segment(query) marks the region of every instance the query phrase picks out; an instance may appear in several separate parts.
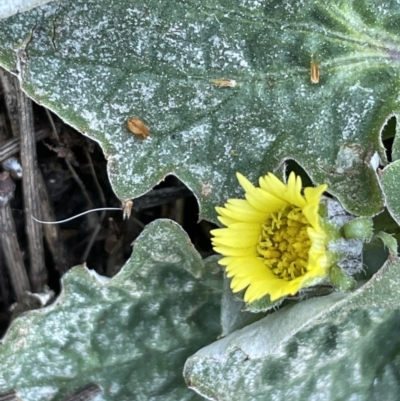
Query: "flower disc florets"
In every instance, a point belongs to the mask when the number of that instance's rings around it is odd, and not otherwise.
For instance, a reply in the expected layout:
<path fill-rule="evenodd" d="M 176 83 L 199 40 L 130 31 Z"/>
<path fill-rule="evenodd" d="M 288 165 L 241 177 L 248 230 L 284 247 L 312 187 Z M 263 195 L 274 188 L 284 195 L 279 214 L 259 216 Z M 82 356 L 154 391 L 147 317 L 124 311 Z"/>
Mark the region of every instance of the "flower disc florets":
<path fill-rule="evenodd" d="M 276 276 L 285 280 L 289 281 L 306 274 L 308 262 L 308 254 L 311 244 L 307 231 L 308 223 L 300 208 L 292 206 L 283 207 L 278 213 L 272 213 L 267 219 L 266 223 L 262 224 L 262 229 L 257 248 L 258 253 L 263 259 L 266 266 L 271 269 Z"/>
<path fill-rule="evenodd" d="M 227 228 L 212 230 L 214 249 L 226 257 L 218 263 L 225 265 L 228 277 L 233 277 L 231 284 L 234 293 L 247 288 L 244 298 L 246 302 L 252 302 L 266 295 L 273 301 L 288 295 L 293 295 L 303 288 L 318 282 L 327 276 L 326 233 L 320 228 L 318 210 L 321 195 L 328 187 L 324 185 L 314 188 L 306 188 L 303 196 L 301 179 L 292 173 L 286 185 L 272 174 L 260 178 L 260 187 L 256 188 L 243 176 L 238 173 L 237 177 L 246 193 L 246 200 L 231 199 L 222 207 L 218 207 L 219 219 Z"/>

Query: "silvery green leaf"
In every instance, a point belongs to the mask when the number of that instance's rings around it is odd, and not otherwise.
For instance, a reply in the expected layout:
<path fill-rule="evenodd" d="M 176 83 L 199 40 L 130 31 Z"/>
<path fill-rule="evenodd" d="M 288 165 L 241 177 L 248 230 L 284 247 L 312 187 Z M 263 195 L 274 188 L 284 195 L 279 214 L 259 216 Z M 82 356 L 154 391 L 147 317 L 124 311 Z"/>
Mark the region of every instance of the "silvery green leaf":
<path fill-rule="evenodd" d="M 383 192 L 385 196 L 387 209 L 394 220 L 400 225 L 400 191 L 399 187 L 400 173 L 400 161 L 396 160 L 388 165 L 382 172 L 380 177 L 382 186 Z"/>
<path fill-rule="evenodd" d="M 221 401 L 242 400 L 262 401 L 267 400 L 287 400 L 300 401 L 316 399 L 327 400 L 369 400 L 396 399 L 400 389 L 397 373 L 400 369 L 399 310 L 400 261 L 396 258 L 387 262 L 369 282 L 349 295 L 334 293 L 325 297 L 315 298 L 284 308 L 202 349 L 187 360 L 184 375 L 189 386 L 208 399 Z"/>
<path fill-rule="evenodd" d="M 232 0 L 216 0 L 171 2 L 158 0 L 118 1 L 66 0 L 52 3 L 0 22 L 0 63 L 20 77 L 25 91 L 34 99 L 53 110 L 67 122 L 99 142 L 107 155 L 109 175 L 116 194 L 122 199 L 134 198 L 149 190 L 168 174 L 175 174 L 193 190 L 200 203 L 201 216 L 215 221 L 214 206 L 241 194 L 235 175 L 238 170 L 255 182 L 259 176 L 271 171 L 280 171 L 284 162 L 290 158 L 300 164 L 315 183 L 327 183 L 331 193 L 337 197 L 347 210 L 356 215 L 373 215 L 382 209 L 383 199 L 372 161 L 378 156 L 385 162 L 380 133 L 388 118 L 399 111 L 398 85 L 400 40 L 397 23 L 400 13 L 398 2 L 336 0 L 323 3 L 312 0 Z M 141 119 L 149 128 L 150 136 L 144 140 L 128 131 L 126 120 L 132 116 Z"/>
<path fill-rule="evenodd" d="M 258 305 L 254 305 L 253 309 L 248 308 L 253 304 L 246 304 L 241 297 L 233 293 L 230 287 L 231 280 L 227 278 L 225 273 L 221 306 L 221 322 L 222 330 L 221 337 L 224 337 L 234 331 L 242 328 L 260 319 L 265 315 L 263 312 L 269 308 L 257 308 Z M 274 307 L 273 304 L 270 308 Z"/>
<path fill-rule="evenodd" d="M 6 18 L 15 14 L 23 12 L 47 3 L 53 0 L 2 0 L 0 3 L 0 18 Z"/>
<path fill-rule="evenodd" d="M 135 242 L 132 256 L 120 273 L 111 279 L 102 277 L 82 266 L 75 267 L 62 278 L 62 291 L 55 303 L 43 309 L 29 312 L 15 320 L 0 344 L 0 393 L 14 388 L 22 401 L 56 401 L 90 383 L 98 383 L 102 388 L 102 394 L 96 397 L 96 401 L 127 400 L 161 400 L 169 401 L 201 399 L 188 389 L 182 377 L 182 371 L 185 360 L 199 348 L 215 340 L 220 333 L 220 301 L 222 289 L 222 274 L 214 273 L 208 264 L 204 265 L 199 255 L 194 249 L 187 236 L 177 224 L 167 220 L 159 220 L 149 225 Z"/>

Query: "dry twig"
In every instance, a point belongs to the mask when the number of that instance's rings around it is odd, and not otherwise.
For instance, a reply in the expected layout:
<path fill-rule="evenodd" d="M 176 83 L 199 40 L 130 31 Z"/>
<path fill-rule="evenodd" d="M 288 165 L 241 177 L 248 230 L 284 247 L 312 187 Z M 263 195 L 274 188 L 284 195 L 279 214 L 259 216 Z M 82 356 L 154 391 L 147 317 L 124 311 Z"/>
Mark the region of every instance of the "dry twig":
<path fill-rule="evenodd" d="M 3 252 L 5 264 L 6 264 L 12 288 L 17 299 L 19 300 L 25 292 L 30 290 L 30 286 L 19 244 L 18 242 L 16 230 L 9 202 L 14 195 L 15 185 L 8 172 L 0 173 L 1 178 L 0 183 L 0 198 L 1 202 L 0 209 L 0 242 Z M 4 113 L 0 109 L 0 143 L 3 143 L 8 137 Z M 5 162 L 11 159 L 4 159 Z M 5 93 L 8 92 L 3 88 Z"/>
<path fill-rule="evenodd" d="M 17 137 L 19 138 L 14 138 L 0 143 L 0 162 L 2 162 L 8 158 L 16 154 L 20 151 L 20 146 L 21 138 Z M 50 136 L 51 132 L 48 128 L 44 128 L 37 131 L 35 135 L 35 141 L 37 142 Z"/>
<path fill-rule="evenodd" d="M 18 93 L 19 115 L 19 122 L 21 137 L 21 163 L 23 170 L 23 184 L 24 206 L 26 218 L 26 230 L 28 243 L 30 262 L 30 268 L 29 273 L 31 285 L 34 292 L 42 292 L 47 279 L 47 273 L 45 265 L 42 229 L 42 226 L 29 217 L 32 215 L 41 219 L 41 213 L 40 200 L 38 190 L 37 166 L 33 116 L 31 100 L 20 90 Z"/>
<path fill-rule="evenodd" d="M 102 211 L 92 233 L 89 241 L 82 256 L 82 261 L 86 261 L 92 247 L 102 227 L 102 223 L 106 213 L 105 211 Z M 84 149 L 86 158 L 87 158 L 92 176 L 96 186 L 101 202 L 101 207 L 106 207 L 106 200 L 103 192 L 98 180 L 93 164 L 90 154 L 86 146 Z"/>
<path fill-rule="evenodd" d="M 11 390 L 0 394 L 0 401 L 21 401 L 21 399 L 16 395 L 16 391 L 15 390 Z"/>
<path fill-rule="evenodd" d="M 43 230 L 46 242 L 51 253 L 57 270 L 62 273 L 65 273 L 70 267 L 70 261 L 69 254 L 62 239 L 61 231 L 59 225 L 43 225 Z M 49 197 L 41 171 L 38 168 L 38 176 L 39 192 L 41 203 L 42 218 L 46 221 L 55 221 L 55 215 L 52 209 Z"/>
<path fill-rule="evenodd" d="M 88 193 L 84 184 L 76 172 L 75 169 L 68 158 L 64 158 L 65 162 L 73 178 L 80 188 L 87 202 L 89 209 L 93 209 L 94 205 Z M 88 225 L 94 228 L 97 236 L 99 229 L 96 233 L 96 230 L 101 223 L 101 222 L 97 215 L 89 214 L 87 217 Z M 52 118 L 51 114 L 46 108 L 46 112 L 53 130 L 53 135 L 59 142 L 59 138 L 57 130 Z M 90 251 L 92 245 L 90 245 L 86 250 L 82 258 L 82 263 L 86 262 L 87 255 L 89 250 Z M 91 242 L 94 243 L 93 235 L 92 237 Z"/>
<path fill-rule="evenodd" d="M 25 292 L 30 290 L 29 280 L 26 272 L 19 245 L 16 238 L 16 231 L 11 209 L 8 204 L 4 207 L 0 207 L 0 220 L 2 225 L 2 229 L 0 237 L 5 260 L 7 264 L 10 281 L 17 299 L 19 299 Z"/>
<path fill-rule="evenodd" d="M 19 88 L 19 83 L 17 78 L 11 74 L 0 68 L 0 78 L 3 89 L 5 102 L 8 114 L 12 132 L 14 137 L 19 138 L 20 136 L 18 118 L 18 100 L 17 95 Z"/>

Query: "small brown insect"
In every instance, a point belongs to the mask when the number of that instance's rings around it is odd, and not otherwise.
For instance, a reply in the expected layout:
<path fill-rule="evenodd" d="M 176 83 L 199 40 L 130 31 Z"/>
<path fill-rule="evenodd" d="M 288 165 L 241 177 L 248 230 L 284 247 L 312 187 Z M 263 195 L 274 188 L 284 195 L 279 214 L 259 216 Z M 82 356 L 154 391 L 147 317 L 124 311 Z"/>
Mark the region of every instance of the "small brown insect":
<path fill-rule="evenodd" d="M 130 217 L 133 205 L 133 202 L 130 200 L 124 200 L 122 201 L 123 211 L 123 220 L 131 218 Z"/>
<path fill-rule="evenodd" d="M 127 120 L 126 124 L 128 128 L 133 134 L 137 136 L 141 139 L 146 139 L 150 134 L 150 132 L 148 128 L 144 123 L 143 121 L 137 118 L 133 117 Z"/>
<path fill-rule="evenodd" d="M 312 58 L 311 57 L 310 68 L 310 75 L 311 83 L 315 84 L 319 83 L 320 75 L 319 64 Z"/>
<path fill-rule="evenodd" d="M 237 81 L 232 79 L 213 79 L 209 82 L 216 86 L 221 87 L 236 87 L 237 85 Z"/>

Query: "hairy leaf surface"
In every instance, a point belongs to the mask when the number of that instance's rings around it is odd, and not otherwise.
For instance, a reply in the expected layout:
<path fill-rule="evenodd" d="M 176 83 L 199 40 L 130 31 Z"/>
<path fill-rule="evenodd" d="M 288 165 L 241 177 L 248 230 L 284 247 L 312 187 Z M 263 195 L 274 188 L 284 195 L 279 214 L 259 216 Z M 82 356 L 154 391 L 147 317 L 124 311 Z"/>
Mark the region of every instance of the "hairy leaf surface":
<path fill-rule="evenodd" d="M 325 297 L 311 299 L 282 309 L 200 350 L 186 362 L 184 375 L 190 387 L 211 400 L 225 401 L 250 399 L 255 401 L 272 400 L 289 400 L 298 401 L 320 399 L 331 401 L 348 400 L 375 400 L 396 398 L 400 388 L 400 384 L 397 373 L 400 368 L 400 340 L 398 334 L 400 327 L 400 315 L 398 297 L 400 262 L 395 256 L 392 261 L 388 261 L 369 282 L 350 295 L 335 293 Z"/>
<path fill-rule="evenodd" d="M 351 213 L 371 216 L 379 211 L 384 202 L 370 160 L 376 152 L 385 160 L 379 132 L 389 117 L 399 112 L 400 6 L 397 2 L 336 0 L 332 1 L 296 0 L 229 0 L 182 1 L 136 0 L 102 1 L 70 0 L 50 4 L 0 22 L 0 63 L 20 76 L 28 94 L 53 110 L 69 123 L 100 142 L 109 160 L 109 174 L 115 191 L 121 199 L 136 197 L 147 191 L 168 174 L 175 174 L 193 190 L 199 200 L 203 217 L 215 220 L 214 206 L 239 193 L 235 172 L 239 171 L 254 180 L 269 171 L 278 171 L 286 159 L 294 159 L 305 169 L 315 183 L 325 183 Z M 140 118 L 148 127 L 151 135 L 144 140 L 132 134 L 125 125 L 129 117 Z"/>
<path fill-rule="evenodd" d="M 221 331 L 219 322 L 222 287 L 222 275 L 210 273 L 215 269 L 215 262 L 204 266 L 200 256 L 193 248 L 184 232 L 172 221 L 160 220 L 149 225 L 136 242 L 132 257 L 118 275 L 111 279 L 101 277 L 82 266 L 74 268 L 62 278 L 63 290 L 55 303 L 47 308 L 30 312 L 15 320 L 0 345 L 0 393 L 15 388 L 19 397 L 24 401 L 56 401 L 92 382 L 99 384 L 104 391 L 95 401 L 146 400 L 180 401 L 202 399 L 187 388 L 182 377 L 182 371 L 185 359 L 202 346 L 216 339 Z"/>

